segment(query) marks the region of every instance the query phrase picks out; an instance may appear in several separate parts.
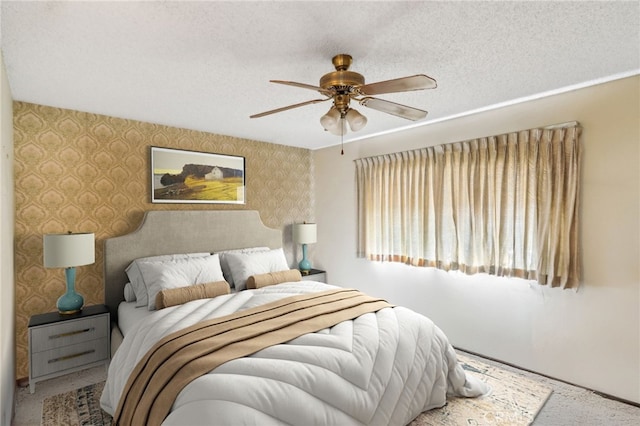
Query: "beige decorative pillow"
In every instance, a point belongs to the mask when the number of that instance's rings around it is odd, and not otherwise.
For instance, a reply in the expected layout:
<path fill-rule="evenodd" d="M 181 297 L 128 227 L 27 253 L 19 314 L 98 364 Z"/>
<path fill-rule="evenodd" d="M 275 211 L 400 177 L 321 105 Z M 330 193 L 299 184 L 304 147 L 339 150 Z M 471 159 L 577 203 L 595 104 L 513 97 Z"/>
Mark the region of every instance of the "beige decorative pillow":
<path fill-rule="evenodd" d="M 155 301 L 155 305 L 156 309 L 160 309 L 185 303 L 190 301 L 207 298 L 212 298 L 230 293 L 230 285 L 225 281 L 214 282 L 170 289 L 165 289 L 157 293 Z"/>
<path fill-rule="evenodd" d="M 285 282 L 293 282 L 300 281 L 302 278 L 300 271 L 296 269 L 290 269 L 281 271 L 262 274 L 254 275 L 251 276 L 247 279 L 246 284 L 247 289 L 255 289 Z"/>

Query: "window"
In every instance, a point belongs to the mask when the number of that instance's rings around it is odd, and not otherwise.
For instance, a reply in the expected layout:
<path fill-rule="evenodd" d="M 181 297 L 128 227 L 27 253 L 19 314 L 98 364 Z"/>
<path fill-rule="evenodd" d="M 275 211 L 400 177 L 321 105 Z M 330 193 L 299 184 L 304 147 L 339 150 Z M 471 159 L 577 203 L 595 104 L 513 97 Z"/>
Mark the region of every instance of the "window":
<path fill-rule="evenodd" d="M 565 125 L 524 131 L 355 160 L 356 168 L 358 215 L 358 255 L 372 260 L 403 262 L 411 265 L 461 271 L 469 274 L 484 273 L 535 280 L 541 284 L 568 288 L 577 287 L 579 282 L 578 227 L 578 210 L 581 128 L 576 122 Z"/>

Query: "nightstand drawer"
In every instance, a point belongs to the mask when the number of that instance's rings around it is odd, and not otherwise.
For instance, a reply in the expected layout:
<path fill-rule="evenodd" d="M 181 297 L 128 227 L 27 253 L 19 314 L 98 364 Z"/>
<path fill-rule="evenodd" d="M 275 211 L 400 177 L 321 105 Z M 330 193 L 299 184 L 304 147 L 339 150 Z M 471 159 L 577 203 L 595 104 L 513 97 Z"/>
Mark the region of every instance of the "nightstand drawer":
<path fill-rule="evenodd" d="M 98 339 L 46 351 L 42 352 L 34 353 L 31 360 L 32 376 L 37 377 L 43 376 L 49 374 L 108 359 L 108 345 L 105 339 Z"/>
<path fill-rule="evenodd" d="M 30 330 L 31 336 L 31 350 L 35 353 L 61 347 L 103 338 L 107 336 L 109 331 L 109 315 L 101 315 L 86 318 L 68 321 L 51 325 L 36 327 Z"/>

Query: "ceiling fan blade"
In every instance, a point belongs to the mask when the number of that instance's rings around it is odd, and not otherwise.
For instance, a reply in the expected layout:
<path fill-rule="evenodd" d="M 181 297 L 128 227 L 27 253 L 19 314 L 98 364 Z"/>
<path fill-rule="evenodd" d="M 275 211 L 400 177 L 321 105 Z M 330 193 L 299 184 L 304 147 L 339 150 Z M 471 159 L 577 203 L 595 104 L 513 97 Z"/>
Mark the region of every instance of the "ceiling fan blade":
<path fill-rule="evenodd" d="M 251 115 L 250 118 L 257 118 L 276 113 L 308 105 L 326 101 L 331 98 L 327 98 L 325 99 L 317 99 L 304 102 L 287 106 L 264 112 L 257 114 Z"/>
<path fill-rule="evenodd" d="M 423 74 L 390 80 L 363 85 L 356 88 L 357 92 L 362 95 L 375 95 L 408 91 L 428 89 L 432 89 L 437 87 L 437 81 Z"/>
<path fill-rule="evenodd" d="M 270 82 L 280 84 L 286 85 L 303 88 L 317 91 L 328 96 L 329 96 L 333 95 L 333 91 L 326 90 L 320 87 L 308 84 L 288 81 L 276 80 L 270 80 Z"/>
<path fill-rule="evenodd" d="M 415 121 L 425 118 L 428 112 L 411 107 L 384 100 L 370 97 L 365 97 L 359 101 L 360 104 L 366 107 L 407 119 Z"/>

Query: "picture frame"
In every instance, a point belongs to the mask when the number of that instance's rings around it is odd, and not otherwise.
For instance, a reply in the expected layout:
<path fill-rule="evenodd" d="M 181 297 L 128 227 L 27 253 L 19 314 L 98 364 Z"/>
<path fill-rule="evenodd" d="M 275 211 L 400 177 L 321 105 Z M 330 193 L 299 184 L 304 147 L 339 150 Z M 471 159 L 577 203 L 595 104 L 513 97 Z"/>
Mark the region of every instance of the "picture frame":
<path fill-rule="evenodd" d="M 151 203 L 204 203 L 245 204 L 245 157 L 159 147 L 151 147 Z"/>

